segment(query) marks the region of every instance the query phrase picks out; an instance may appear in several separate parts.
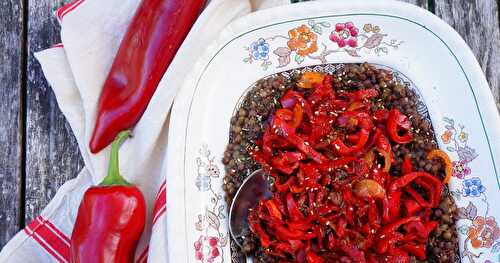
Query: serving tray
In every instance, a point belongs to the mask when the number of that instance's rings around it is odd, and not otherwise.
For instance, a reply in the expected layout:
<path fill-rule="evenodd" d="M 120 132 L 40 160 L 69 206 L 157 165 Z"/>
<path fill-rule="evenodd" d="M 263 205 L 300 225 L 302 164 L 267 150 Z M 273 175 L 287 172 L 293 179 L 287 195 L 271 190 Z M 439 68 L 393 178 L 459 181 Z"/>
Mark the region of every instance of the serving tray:
<path fill-rule="evenodd" d="M 224 201 L 222 181 L 225 174 L 221 160 L 229 137 L 230 119 L 238 102 L 248 88 L 259 79 L 288 70 L 321 65 L 320 69 L 328 68 L 332 64 L 369 62 L 394 69 L 413 82 L 428 110 L 440 147 L 448 153 L 453 161 L 453 177 L 450 184 L 452 194 L 460 208 L 458 226 L 462 262 L 500 262 L 500 208 L 495 205 L 495 200 L 500 200 L 500 181 L 499 177 L 500 153 L 500 119 L 487 82 L 474 56 L 466 44 L 454 30 L 429 12 L 409 4 L 394 2 L 349 1 L 345 2 L 308 2 L 260 11 L 239 19 L 230 25 L 216 42 L 210 45 L 202 58 L 197 62 L 176 99 L 171 118 L 167 159 L 167 211 L 168 258 L 170 262 L 229 262 L 238 260 L 232 250 L 227 224 L 227 205 Z"/>

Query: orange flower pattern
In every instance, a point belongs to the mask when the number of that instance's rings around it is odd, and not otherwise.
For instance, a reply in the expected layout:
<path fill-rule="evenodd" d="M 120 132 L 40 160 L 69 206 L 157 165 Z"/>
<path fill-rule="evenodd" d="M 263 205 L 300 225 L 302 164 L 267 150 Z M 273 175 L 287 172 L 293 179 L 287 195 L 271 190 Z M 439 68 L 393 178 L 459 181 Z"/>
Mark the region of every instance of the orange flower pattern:
<path fill-rule="evenodd" d="M 306 56 L 317 51 L 318 50 L 317 39 L 317 35 L 313 33 L 309 27 L 305 25 L 302 25 L 289 31 L 288 34 L 290 38 L 286 45 L 291 49 L 289 50 L 295 51 L 298 55 L 302 56 Z"/>
<path fill-rule="evenodd" d="M 500 229 L 497 224 L 494 217 L 487 217 L 485 218 L 481 216 L 477 216 L 473 221 L 472 225 L 469 228 L 467 234 L 468 238 L 471 240 L 471 244 L 473 248 L 491 248 L 493 244 L 500 236 Z"/>
<path fill-rule="evenodd" d="M 441 136 L 441 138 L 444 144 L 446 144 L 450 143 L 452 135 L 452 132 L 450 130 L 446 130 Z"/>

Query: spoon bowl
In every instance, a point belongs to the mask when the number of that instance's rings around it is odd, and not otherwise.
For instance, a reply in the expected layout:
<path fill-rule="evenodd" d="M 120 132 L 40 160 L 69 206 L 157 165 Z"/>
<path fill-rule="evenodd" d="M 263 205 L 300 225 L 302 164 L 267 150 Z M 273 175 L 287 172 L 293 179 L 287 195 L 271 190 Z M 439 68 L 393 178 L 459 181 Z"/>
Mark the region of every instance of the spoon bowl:
<path fill-rule="evenodd" d="M 249 231 L 249 227 L 247 218 L 249 210 L 257 205 L 259 201 L 272 198 L 271 185 L 268 179 L 268 174 L 261 169 L 255 171 L 244 180 L 234 197 L 229 213 L 229 230 L 232 237 L 238 246 L 243 247 L 242 239 Z"/>

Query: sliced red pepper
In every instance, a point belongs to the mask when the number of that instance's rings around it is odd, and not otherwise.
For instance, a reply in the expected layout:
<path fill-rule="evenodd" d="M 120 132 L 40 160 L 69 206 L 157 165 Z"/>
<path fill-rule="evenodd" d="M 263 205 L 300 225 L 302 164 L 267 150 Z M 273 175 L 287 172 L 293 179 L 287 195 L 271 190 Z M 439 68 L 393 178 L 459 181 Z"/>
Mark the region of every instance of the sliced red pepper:
<path fill-rule="evenodd" d="M 405 205 L 406 216 L 410 216 L 414 215 L 423 208 L 419 203 L 414 200 L 410 199 L 406 199 L 403 201 L 404 207 Z"/>
<path fill-rule="evenodd" d="M 387 132 L 392 140 L 397 143 L 403 144 L 408 143 L 412 141 L 413 137 L 411 130 L 411 124 L 408 118 L 403 114 L 396 109 L 392 109 L 389 113 L 389 116 L 387 122 Z M 399 130 L 403 130 L 403 135 L 399 135 Z"/>
<path fill-rule="evenodd" d="M 328 159 L 314 149 L 309 143 L 305 141 L 300 137 L 294 134 L 292 134 L 287 137 L 287 140 L 291 142 L 293 144 L 301 151 L 314 161 L 318 163 L 322 163 L 324 161 Z"/>
<path fill-rule="evenodd" d="M 272 166 L 282 172 L 286 174 L 290 174 L 296 169 L 299 167 L 299 161 L 305 159 L 305 155 L 299 152 L 282 152 L 276 157 L 272 159 Z"/>
<path fill-rule="evenodd" d="M 386 225 L 379 230 L 379 236 L 382 237 L 389 234 L 390 233 L 394 232 L 400 227 L 405 224 L 410 223 L 408 222 L 418 221 L 421 219 L 420 218 L 416 216 L 411 216 L 413 217 L 408 217 L 401 219 L 395 221 L 391 223 Z"/>
<path fill-rule="evenodd" d="M 292 127 L 297 128 L 302 123 L 303 117 L 303 107 L 299 104 L 295 104 L 293 111 L 293 116 Z"/>
<path fill-rule="evenodd" d="M 356 247 L 352 245 L 348 244 L 341 243 L 340 246 L 341 250 L 345 252 L 354 262 L 365 263 L 366 263 L 366 258 L 365 260 L 364 252 L 360 250 Z"/>
<path fill-rule="evenodd" d="M 402 173 L 405 174 L 411 173 L 413 170 L 413 165 L 411 159 L 410 160 L 409 156 L 405 156 L 402 165 Z"/>
<path fill-rule="evenodd" d="M 388 119 L 389 113 L 389 111 L 385 109 L 380 109 L 373 112 L 373 119 L 377 122 L 384 122 Z"/>
<path fill-rule="evenodd" d="M 254 212 L 257 210 L 251 210 L 249 214 L 249 226 L 250 230 L 258 236 L 260 241 L 261 245 L 266 248 L 269 247 L 270 243 L 271 243 L 270 238 L 266 232 L 263 229 L 260 224 L 258 219 L 258 215 Z"/>
<path fill-rule="evenodd" d="M 378 96 L 379 94 L 377 90 L 375 89 L 363 89 L 361 90 L 355 91 L 353 94 L 353 98 L 356 100 L 365 100 L 374 98 Z"/>
<path fill-rule="evenodd" d="M 405 237 L 400 233 L 396 231 L 394 232 L 390 232 L 385 235 L 378 240 L 377 242 L 376 249 L 377 253 L 381 254 L 385 254 L 389 249 L 389 248 L 394 246 L 397 242 L 401 241 Z"/>
<path fill-rule="evenodd" d="M 285 193 L 287 192 L 294 183 L 296 181 L 296 177 L 291 176 L 283 183 L 279 183 L 279 180 L 276 180 L 274 183 L 274 185 L 278 191 L 278 192 Z"/>
<path fill-rule="evenodd" d="M 395 218 L 399 218 L 400 214 L 400 201 L 402 193 L 401 191 L 393 191 L 388 193 L 388 217 L 384 217 L 385 222 L 389 222 L 390 220 Z"/>
<path fill-rule="evenodd" d="M 274 225 L 273 228 L 275 232 L 276 236 L 279 240 L 286 241 L 293 239 L 294 240 L 303 240 L 310 239 L 315 237 L 314 233 L 306 233 L 302 231 L 298 230 L 292 230 L 280 225 Z"/>
<path fill-rule="evenodd" d="M 359 138 L 358 142 L 355 145 L 351 146 L 346 146 L 343 141 L 339 140 L 341 139 L 336 139 L 332 144 L 335 150 L 336 150 L 342 155 L 349 155 L 355 153 L 356 153 L 362 150 L 368 140 L 370 134 L 369 131 L 365 130 L 366 129 L 361 129 L 358 134 Z"/>
<path fill-rule="evenodd" d="M 424 172 L 413 172 L 403 176 L 392 182 L 389 188 L 389 191 L 395 191 L 404 187 L 405 187 L 414 181 L 428 191 L 429 201 L 425 201 L 423 197 L 410 187 L 406 188 L 406 191 L 412 195 L 421 206 L 428 207 L 434 207 L 438 206 L 442 190 L 442 185 L 441 181 L 434 176 L 428 173 Z"/>
<path fill-rule="evenodd" d="M 307 263 L 324 263 L 325 261 L 319 256 L 315 253 L 313 251 L 309 250 L 310 251 L 306 252 L 306 257 Z"/>
<path fill-rule="evenodd" d="M 279 209 L 274 200 L 276 199 L 268 199 L 270 200 L 266 200 L 264 203 L 270 215 L 280 220 L 284 220 L 283 219 L 282 215 Z"/>
<path fill-rule="evenodd" d="M 287 205 L 288 213 L 292 221 L 299 221 L 303 219 L 304 217 L 304 216 L 300 211 L 293 197 L 292 193 L 288 193 L 286 197 L 286 203 Z"/>

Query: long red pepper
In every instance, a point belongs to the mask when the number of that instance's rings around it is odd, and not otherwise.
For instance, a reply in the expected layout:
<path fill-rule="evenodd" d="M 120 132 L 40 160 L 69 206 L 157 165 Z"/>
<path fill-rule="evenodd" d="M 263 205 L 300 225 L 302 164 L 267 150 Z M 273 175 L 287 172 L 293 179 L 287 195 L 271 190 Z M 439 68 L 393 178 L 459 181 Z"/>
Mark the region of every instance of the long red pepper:
<path fill-rule="evenodd" d="M 126 32 L 105 83 L 100 97 L 94 130 L 90 143 L 90 150 L 94 153 L 98 152 L 111 143 L 120 131 L 132 128 L 138 121 L 144 112 L 161 79 L 176 53 L 205 4 L 206 0 L 192 0 L 188 1 L 168 0 L 143 0 Z"/>
<path fill-rule="evenodd" d="M 119 134 L 113 143 L 108 173 L 100 185 L 89 188 L 85 193 L 80 205 L 71 238 L 71 262 L 75 263 L 80 262 L 104 263 L 111 262 L 133 262 L 136 246 L 144 228 L 146 216 L 146 205 L 143 195 L 137 187 L 129 183 L 119 174 L 118 157 L 118 150 L 121 144 L 128 136 L 130 132 L 126 131 Z"/>

